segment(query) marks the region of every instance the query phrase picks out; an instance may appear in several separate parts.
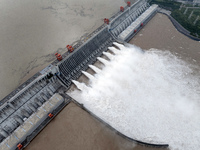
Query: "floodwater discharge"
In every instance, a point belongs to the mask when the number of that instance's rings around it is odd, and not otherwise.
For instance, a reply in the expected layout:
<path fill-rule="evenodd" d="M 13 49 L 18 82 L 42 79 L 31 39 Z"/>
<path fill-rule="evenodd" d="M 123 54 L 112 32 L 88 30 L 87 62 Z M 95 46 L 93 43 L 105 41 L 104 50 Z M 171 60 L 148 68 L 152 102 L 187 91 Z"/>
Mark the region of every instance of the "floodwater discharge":
<path fill-rule="evenodd" d="M 130 45 L 125 46 L 114 43 L 120 50 L 113 47 L 108 49 L 114 51 L 113 58 L 109 53 L 110 61 L 105 60 L 101 58 L 98 59 L 106 66 L 100 71 L 94 71 L 97 73 L 91 78 L 92 75 L 87 75 L 90 79 L 89 85 L 77 81 L 73 81 L 79 90 L 75 90 L 69 93 L 72 97 L 89 109 L 109 124 L 124 134 L 134 139 L 150 143 L 160 143 L 169 144 L 171 150 L 195 150 L 200 149 L 200 95 L 200 87 L 199 72 L 195 72 L 193 69 L 197 67 L 182 60 L 168 51 L 164 51 L 153 49 L 145 52 L 136 46 Z M 94 66 L 90 68 L 95 68 Z"/>
<path fill-rule="evenodd" d="M 94 72 L 99 73 L 101 72 L 101 70 L 95 66 L 93 65 L 89 65 L 89 69 L 90 67 Z"/>

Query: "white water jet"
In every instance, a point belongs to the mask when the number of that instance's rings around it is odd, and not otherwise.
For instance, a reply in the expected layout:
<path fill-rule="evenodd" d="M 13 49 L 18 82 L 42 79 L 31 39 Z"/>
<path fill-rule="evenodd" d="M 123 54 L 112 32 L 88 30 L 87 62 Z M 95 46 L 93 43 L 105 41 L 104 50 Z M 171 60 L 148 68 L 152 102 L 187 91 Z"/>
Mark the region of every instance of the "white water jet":
<path fill-rule="evenodd" d="M 103 52 L 103 54 L 111 60 L 113 60 L 111 59 L 115 56 L 110 53 L 108 52 Z"/>
<path fill-rule="evenodd" d="M 116 42 L 113 42 L 113 45 L 117 46 L 120 50 L 122 50 L 126 47 L 125 46 Z"/>
<path fill-rule="evenodd" d="M 120 51 L 114 47 L 108 47 L 109 51 L 110 50 L 115 54 L 120 54 Z"/>
<path fill-rule="evenodd" d="M 108 65 L 109 63 L 110 62 L 105 59 L 100 57 L 97 57 L 98 60 L 105 65 Z"/>
<path fill-rule="evenodd" d="M 101 73 L 96 76 L 96 81 L 92 80 L 90 89 L 77 93 L 77 91 L 70 93 L 72 97 L 81 103 L 101 118 L 119 131 L 132 138 L 146 142 L 155 143 L 165 143 L 169 144 L 171 150 L 196 150 L 200 149 L 200 88 L 199 72 L 196 75 L 192 69 L 193 66 L 177 58 L 177 57 L 166 51 L 155 50 L 153 49 L 144 53 L 136 47 L 126 47 L 122 50 L 120 55 L 116 55 L 109 64 L 105 66 Z"/>
<path fill-rule="evenodd" d="M 76 86 L 79 90 L 84 91 L 86 91 L 90 88 L 86 86 L 85 83 L 81 83 L 77 81 L 73 80 L 72 81 Z"/>
<path fill-rule="evenodd" d="M 88 78 L 88 79 L 93 80 L 95 77 L 89 73 L 84 71 L 81 72 Z"/>
<path fill-rule="evenodd" d="M 100 73 L 102 71 L 100 69 L 93 65 L 89 65 L 90 68 L 97 73 Z"/>

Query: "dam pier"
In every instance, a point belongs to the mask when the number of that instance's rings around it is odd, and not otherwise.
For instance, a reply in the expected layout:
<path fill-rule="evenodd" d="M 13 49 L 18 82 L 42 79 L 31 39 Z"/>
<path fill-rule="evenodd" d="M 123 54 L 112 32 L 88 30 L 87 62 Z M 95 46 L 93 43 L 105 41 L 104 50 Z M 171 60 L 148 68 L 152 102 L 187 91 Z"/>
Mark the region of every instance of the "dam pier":
<path fill-rule="evenodd" d="M 85 38 L 75 45 L 73 45 L 73 50 L 71 53 L 67 52 L 60 57 L 47 67 L 41 71 L 37 73 L 32 77 L 3 99 L 0 102 L 0 150 L 12 150 L 25 148 L 36 135 L 68 104 L 72 101 L 77 102 L 64 92 L 69 89 L 73 83 L 72 80 L 77 80 L 81 75 L 85 71 L 94 64 L 101 55 L 106 52 L 113 42 L 125 43 L 131 40 L 148 22 L 157 12 L 158 6 L 154 5 L 150 6 L 147 2 L 147 0 L 137 0 L 132 6 L 129 1 L 126 7 L 119 6 L 119 12 L 109 19 L 105 18 L 105 23 Z M 79 105 L 93 116 L 105 124 L 111 129 L 117 132 L 121 136 L 130 140 L 136 143 L 152 147 L 168 147 L 168 144 L 162 144 L 148 143 L 141 141 L 132 139 L 121 133 L 99 118 L 82 105 L 78 104 Z"/>

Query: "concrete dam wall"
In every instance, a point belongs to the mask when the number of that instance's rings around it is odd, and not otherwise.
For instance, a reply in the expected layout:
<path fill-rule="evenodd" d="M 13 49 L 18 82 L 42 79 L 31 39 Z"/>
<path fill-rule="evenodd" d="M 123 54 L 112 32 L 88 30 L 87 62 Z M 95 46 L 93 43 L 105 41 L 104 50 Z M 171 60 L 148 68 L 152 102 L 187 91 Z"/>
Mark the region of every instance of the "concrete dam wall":
<path fill-rule="evenodd" d="M 58 77 L 64 85 L 68 88 L 70 87 L 72 78 L 73 79 L 77 79 L 81 74 L 81 71 L 87 69 L 89 64 L 91 64 L 96 61 L 96 58 L 101 55 L 103 51 L 106 51 L 108 46 L 112 45 L 112 43 L 114 40 L 114 39 L 110 34 L 108 31 L 108 27 L 106 26 L 101 30 L 90 40 L 84 44 L 79 48 L 71 55 L 70 55 L 63 60 L 62 62 L 58 64 L 59 71 L 60 73 L 58 76 Z"/>
<path fill-rule="evenodd" d="M 53 115 L 57 114 L 71 99 L 60 94 L 61 88 L 69 89 L 73 80 L 77 79 L 81 75 L 81 71 L 86 70 L 89 64 L 93 64 L 99 56 L 101 56 L 104 51 L 107 51 L 108 46 L 111 46 L 114 41 L 122 42 L 122 43 L 127 41 L 136 34 L 135 30 L 139 31 L 142 27 L 141 24 L 146 24 L 156 12 L 158 6 L 152 6 L 150 7 L 146 0 L 139 0 L 130 7 L 125 7 L 124 12 L 119 12 L 110 19 L 110 24 L 106 25 L 106 24 L 103 25 L 88 36 L 88 40 L 79 42 L 73 47 L 75 48 L 73 53 L 67 53 L 63 55 L 63 60 L 59 61 L 57 60 L 41 71 L 36 74 L 31 78 L 2 100 L 0 102 L 0 150 L 13 149 L 26 146 L 49 121 Z M 151 146 L 167 147 L 167 144 L 161 144 L 155 145 L 155 144 Z M 131 139 L 134 141 L 145 145 L 152 145 Z M 125 31 L 126 35 L 122 38 Z M 140 17 L 140 21 L 136 20 Z M 146 15 L 142 14 L 146 13 Z"/>
<path fill-rule="evenodd" d="M 123 31 L 139 16 L 149 7 L 149 4 L 144 0 L 140 0 L 142 1 L 138 1 L 130 7 L 129 7 L 122 13 L 111 22 L 109 26 L 109 31 L 111 31 L 111 35 L 112 34 L 117 38 L 119 34 Z"/>

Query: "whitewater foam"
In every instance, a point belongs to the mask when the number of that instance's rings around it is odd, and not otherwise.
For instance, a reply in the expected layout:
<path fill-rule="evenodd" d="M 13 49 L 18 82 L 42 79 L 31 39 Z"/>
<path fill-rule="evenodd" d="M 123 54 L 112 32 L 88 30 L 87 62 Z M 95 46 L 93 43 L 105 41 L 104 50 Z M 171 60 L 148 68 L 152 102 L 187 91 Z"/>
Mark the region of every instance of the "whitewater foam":
<path fill-rule="evenodd" d="M 120 46 L 115 43 L 121 50 L 120 53 L 116 53 L 112 60 L 103 69 L 99 74 L 95 75 L 95 80 L 91 80 L 90 85 L 91 88 L 82 88 L 82 91 L 73 91 L 70 95 L 75 99 L 84 105 L 94 113 L 119 131 L 132 138 L 143 141 L 153 143 L 168 143 L 171 150 L 195 150 L 200 149 L 200 87 L 199 74 L 194 74 L 191 65 L 179 59 L 167 51 L 163 51 L 152 49 L 144 53 L 142 50 L 135 46 L 129 47 Z M 76 83 L 81 85 L 84 83 Z"/>

